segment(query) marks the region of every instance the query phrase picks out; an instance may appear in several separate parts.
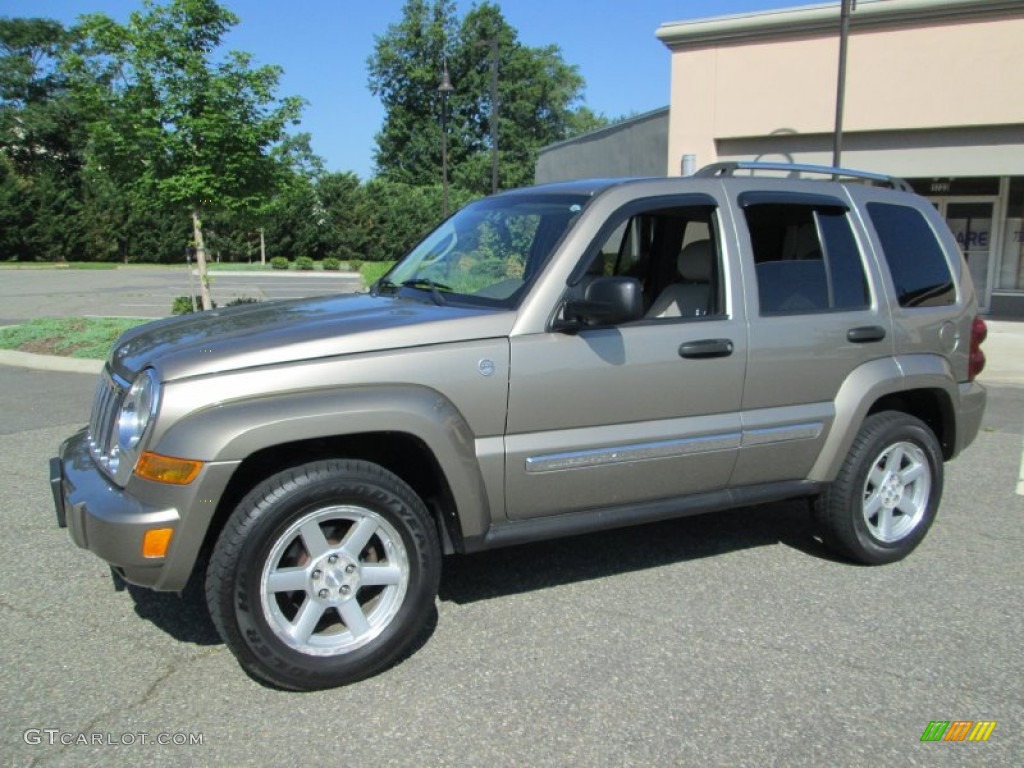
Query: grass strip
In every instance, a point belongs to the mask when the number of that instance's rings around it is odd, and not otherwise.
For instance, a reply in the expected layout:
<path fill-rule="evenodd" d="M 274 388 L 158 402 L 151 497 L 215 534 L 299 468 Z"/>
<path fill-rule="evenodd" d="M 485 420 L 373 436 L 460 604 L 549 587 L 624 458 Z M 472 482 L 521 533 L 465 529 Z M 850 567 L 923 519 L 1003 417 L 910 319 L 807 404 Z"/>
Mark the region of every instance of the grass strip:
<path fill-rule="evenodd" d="M 104 359 L 112 345 L 123 332 L 148 320 L 140 318 L 121 318 L 46 317 L 35 319 L 16 326 L 0 329 L 0 348 L 43 354 L 92 359 Z"/>

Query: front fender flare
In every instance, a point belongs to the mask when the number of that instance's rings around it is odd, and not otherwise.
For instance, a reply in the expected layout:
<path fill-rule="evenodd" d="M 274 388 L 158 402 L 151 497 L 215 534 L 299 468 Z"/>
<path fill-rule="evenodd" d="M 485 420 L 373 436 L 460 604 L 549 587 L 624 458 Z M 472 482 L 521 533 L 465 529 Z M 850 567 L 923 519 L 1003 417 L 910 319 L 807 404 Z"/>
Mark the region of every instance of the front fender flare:
<path fill-rule="evenodd" d="M 414 385 L 379 385 L 347 387 L 273 395 L 216 404 L 191 412 L 168 429 L 150 449 L 166 455 L 199 459 L 209 462 L 240 462 L 257 451 L 292 442 L 356 434 L 398 432 L 416 437 L 431 451 L 442 471 L 453 496 L 464 536 L 482 535 L 489 526 L 492 511 L 476 453 L 476 438 L 464 417 L 450 400 L 431 388 Z"/>

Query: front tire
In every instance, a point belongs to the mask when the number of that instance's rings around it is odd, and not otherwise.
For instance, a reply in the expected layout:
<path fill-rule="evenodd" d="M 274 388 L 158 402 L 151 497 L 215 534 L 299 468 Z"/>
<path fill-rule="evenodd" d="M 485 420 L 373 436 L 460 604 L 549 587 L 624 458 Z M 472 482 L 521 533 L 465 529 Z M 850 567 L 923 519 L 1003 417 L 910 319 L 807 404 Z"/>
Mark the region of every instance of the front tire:
<path fill-rule="evenodd" d="M 441 554 L 436 528 L 423 502 L 399 477 L 376 465 L 359 461 L 328 460 L 310 463 L 274 475 L 253 489 L 240 503 L 225 526 L 212 553 L 205 587 L 212 620 L 227 645 L 247 672 L 279 687 L 301 690 L 329 688 L 363 679 L 389 667 L 410 650 L 429 624 L 439 583 Z"/>
<path fill-rule="evenodd" d="M 943 459 L 937 439 L 929 427 L 918 419 L 905 413 L 889 411 L 871 415 L 864 422 L 834 483 L 816 502 L 816 510 L 825 543 L 841 555 L 865 564 L 883 564 L 897 561 L 907 556 L 923 539 L 935 518 L 943 490 Z"/>

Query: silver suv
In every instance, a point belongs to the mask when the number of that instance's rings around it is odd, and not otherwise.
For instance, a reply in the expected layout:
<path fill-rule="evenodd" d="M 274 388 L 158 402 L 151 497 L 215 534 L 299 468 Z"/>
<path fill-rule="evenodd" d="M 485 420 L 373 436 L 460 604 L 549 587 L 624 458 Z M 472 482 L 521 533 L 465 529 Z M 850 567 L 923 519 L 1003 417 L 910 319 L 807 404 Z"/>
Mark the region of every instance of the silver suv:
<path fill-rule="evenodd" d="M 986 394 L 976 381 L 985 331 L 966 264 L 938 212 L 899 180 L 838 169 L 774 166 L 719 164 L 688 178 L 580 181 L 514 191 L 475 202 L 445 221 L 366 294 L 253 305 L 158 321 L 128 332 L 115 346 L 100 378 L 89 426 L 63 443 L 50 468 L 58 519 L 78 545 L 108 561 L 123 580 L 161 590 L 179 590 L 205 573 L 205 597 L 218 630 L 245 670 L 273 684 L 298 690 L 331 687 L 378 673 L 413 647 L 432 614 L 444 555 L 797 497 L 811 499 L 824 541 L 850 560 L 874 564 L 895 562 L 916 548 L 935 518 L 942 491 L 943 466 L 976 438 Z"/>

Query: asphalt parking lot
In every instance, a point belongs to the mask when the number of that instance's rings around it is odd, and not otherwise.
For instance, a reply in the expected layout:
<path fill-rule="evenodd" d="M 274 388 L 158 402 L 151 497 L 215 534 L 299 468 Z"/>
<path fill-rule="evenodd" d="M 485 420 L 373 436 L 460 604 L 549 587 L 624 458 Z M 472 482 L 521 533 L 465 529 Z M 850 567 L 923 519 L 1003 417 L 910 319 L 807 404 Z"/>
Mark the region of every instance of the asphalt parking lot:
<path fill-rule="evenodd" d="M 103 270 L 55 269 L 0 269 L 0 325 L 13 324 L 22 320 L 45 316 L 94 315 L 158 318 L 169 315 L 175 297 L 198 291 L 198 279 L 190 276 L 185 264 L 177 268 L 147 267 L 124 267 Z M 221 306 L 239 297 L 268 300 L 353 292 L 363 289 L 361 278 L 353 273 L 329 272 L 271 272 L 211 272 L 211 288 L 213 299 Z"/>
<path fill-rule="evenodd" d="M 75 546 L 55 522 L 45 464 L 59 442 L 87 419 L 94 377 L 0 367 L 0 450 L 7 475 L 0 485 L 0 614 L 3 618 L 0 717 L 4 766 L 322 764 L 519 766 L 624 765 L 761 766 L 1022 765 L 1024 702 L 1022 521 L 1024 496 L 1016 494 L 1024 432 L 1024 389 L 996 385 L 978 442 L 947 468 L 945 497 L 938 520 L 921 548 L 904 562 L 880 568 L 859 567 L 830 558 L 814 539 L 803 504 L 779 504 L 446 560 L 435 626 L 427 642 L 405 661 L 376 678 L 343 689 L 306 695 L 266 689 L 243 674 L 200 609 L 168 594 L 113 590 L 104 564 Z M 992 720 L 998 723 L 986 743 L 921 743 L 922 732 L 934 720 Z"/>

